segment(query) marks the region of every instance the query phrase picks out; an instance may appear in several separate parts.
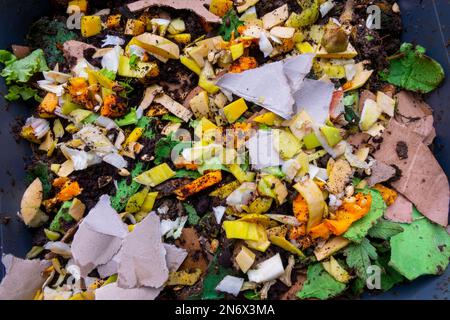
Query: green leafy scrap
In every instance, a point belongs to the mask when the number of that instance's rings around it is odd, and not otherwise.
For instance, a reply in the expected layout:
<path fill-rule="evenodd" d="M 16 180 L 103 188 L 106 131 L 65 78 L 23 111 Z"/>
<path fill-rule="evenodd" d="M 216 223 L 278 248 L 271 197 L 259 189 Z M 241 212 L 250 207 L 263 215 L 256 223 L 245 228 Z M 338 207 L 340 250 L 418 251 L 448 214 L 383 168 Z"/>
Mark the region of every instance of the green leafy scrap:
<path fill-rule="evenodd" d="M 156 144 L 155 149 L 155 157 L 154 162 L 157 166 L 158 165 L 162 163 L 167 159 L 170 158 L 172 150 L 177 146 L 180 144 L 186 145 L 189 143 L 185 142 L 181 142 L 181 141 L 175 138 L 173 132 L 166 137 L 161 138 Z M 181 151 L 181 148 L 180 150 L 177 151 Z"/>
<path fill-rule="evenodd" d="M 142 185 L 132 180 L 137 176 L 146 170 L 146 166 L 142 163 L 138 162 L 134 168 L 131 173 L 131 179 L 124 178 L 118 182 L 117 190 L 115 195 L 111 197 L 111 205 L 117 212 L 121 212 L 125 207 L 130 197 L 136 193 Z"/>
<path fill-rule="evenodd" d="M 346 257 L 346 262 L 349 267 L 354 269 L 358 277 L 364 280 L 368 279 L 367 268 L 373 263 L 370 261 L 377 261 L 378 255 L 374 246 L 370 242 L 366 237 L 359 243 L 355 243 L 351 245 L 344 250 L 344 254 Z"/>
<path fill-rule="evenodd" d="M 183 121 L 183 120 L 173 115 L 169 114 L 164 114 L 166 115 L 163 115 L 161 119 L 167 121 L 169 121 L 175 123 L 182 123 Z"/>
<path fill-rule="evenodd" d="M 393 236 L 397 234 L 402 232 L 404 230 L 402 226 L 398 223 L 397 223 L 383 219 L 381 219 L 380 221 L 369 230 L 368 235 L 373 238 L 383 239 L 384 240 L 388 240 Z"/>
<path fill-rule="evenodd" d="M 415 208 L 412 213 L 414 221 L 410 224 L 402 224 L 404 231 L 390 238 L 391 254 L 389 265 L 409 280 L 413 280 L 422 275 L 435 275 L 443 273 L 448 266 L 450 255 L 450 236 L 444 227 L 438 225 L 431 222 L 420 214 Z"/>
<path fill-rule="evenodd" d="M 37 49 L 30 54 L 26 57 L 22 59 L 13 61 L 11 60 L 7 61 L 8 63 L 1 72 L 0 74 L 5 80 L 8 85 L 14 82 L 20 83 L 24 83 L 28 82 L 33 75 L 37 73 L 49 70 L 45 58 L 44 53 L 42 49 Z"/>
<path fill-rule="evenodd" d="M 138 123 L 137 113 L 136 112 L 136 108 L 132 108 L 130 112 L 123 117 L 119 119 L 115 120 L 116 124 L 120 127 L 132 125 Z"/>
<path fill-rule="evenodd" d="M 404 281 L 405 279 L 402 275 L 395 270 L 395 269 L 388 265 L 390 258 L 390 254 L 383 254 L 385 255 L 380 255 L 378 259 L 375 263 L 382 269 L 381 276 L 381 290 L 383 291 L 387 291 L 391 289 L 396 285 Z"/>
<path fill-rule="evenodd" d="M 68 29 L 66 25 L 66 21 L 60 21 L 56 19 L 52 19 L 47 17 L 42 17 L 30 27 L 30 31 L 27 37 L 27 39 L 31 46 L 36 47 L 43 48 L 45 53 L 46 59 L 50 66 L 54 66 L 58 63 L 61 64 L 65 62 L 63 51 L 59 49 L 66 41 L 79 39 L 77 33 Z"/>
<path fill-rule="evenodd" d="M 143 137 L 147 138 L 148 139 L 153 139 L 156 135 L 153 126 L 155 118 L 151 117 L 147 117 L 145 116 L 141 118 L 140 118 L 136 125 L 136 127 L 138 127 L 144 129 Z"/>
<path fill-rule="evenodd" d="M 50 171 L 49 171 L 48 167 L 45 163 L 41 162 L 37 163 L 27 170 L 26 180 L 27 184 L 31 184 L 36 178 L 39 178 L 42 184 L 43 188 L 43 195 L 46 199 L 49 195 L 50 197 L 50 192 L 52 188 L 51 180 L 52 180 Z"/>
<path fill-rule="evenodd" d="M 199 223 L 200 219 L 201 219 L 196 210 L 193 206 L 187 203 L 183 203 L 183 205 L 185 209 L 188 214 L 188 221 L 191 226 L 196 225 Z"/>
<path fill-rule="evenodd" d="M 230 9 L 225 15 L 222 19 L 222 23 L 220 27 L 219 28 L 218 33 L 223 37 L 225 41 L 230 41 L 233 35 L 237 35 L 237 28 L 245 23 L 239 19 L 239 17 L 234 9 Z"/>
<path fill-rule="evenodd" d="M 362 218 L 353 223 L 349 229 L 342 236 L 354 242 L 358 242 L 362 241 L 369 231 L 377 222 L 383 215 L 386 209 L 386 205 L 381 195 L 377 190 L 369 189 L 365 189 L 360 191 L 366 194 L 370 193 L 372 197 L 372 201 L 370 211 Z"/>
<path fill-rule="evenodd" d="M 444 71 L 441 65 L 435 60 L 425 55 L 426 49 L 418 45 L 415 47 L 409 43 L 403 43 L 399 53 L 390 59 L 390 64 L 387 72 L 380 72 L 380 75 L 383 80 L 401 88 L 420 93 L 429 93 L 438 87 L 445 77 Z"/>
<path fill-rule="evenodd" d="M 33 98 L 38 102 L 42 102 L 42 98 L 38 95 L 38 91 L 26 85 L 18 86 L 20 85 L 13 85 L 8 88 L 8 93 L 9 94 L 5 95 L 5 99 L 11 102 L 16 101 L 20 99 L 27 101 Z"/>
<path fill-rule="evenodd" d="M 190 170 L 182 169 L 175 171 L 175 175 L 174 178 L 185 178 L 196 179 L 202 176 L 201 175 L 199 172 Z"/>
<path fill-rule="evenodd" d="M 98 72 L 102 75 L 108 78 L 109 79 L 114 81 L 116 78 L 116 73 L 110 70 L 103 68 Z"/>
<path fill-rule="evenodd" d="M 334 279 L 323 267 L 321 263 L 316 263 L 309 266 L 307 272 L 307 279 L 302 288 L 296 295 L 301 299 L 315 298 L 323 300 L 338 296 L 340 294 L 346 289 L 346 285 Z"/>
<path fill-rule="evenodd" d="M 14 54 L 6 50 L 0 50 L 0 63 L 4 64 L 7 66 L 12 63 L 16 61 L 17 59 Z"/>
<path fill-rule="evenodd" d="M 191 296 L 190 299 L 212 300 L 216 300 L 223 299 L 225 295 L 222 293 L 215 290 L 220 281 L 222 281 L 225 276 L 230 274 L 232 271 L 224 267 L 218 262 L 218 258 L 220 253 L 219 249 L 211 262 L 208 268 L 207 273 L 203 280 L 203 284 L 202 291 L 198 294 Z"/>
<path fill-rule="evenodd" d="M 65 201 L 54 218 L 51 223 L 49 227 L 50 230 L 56 232 L 64 233 L 64 231 L 63 227 L 65 222 L 70 222 L 74 221 L 73 217 L 69 214 L 69 210 L 72 204 L 72 201 Z"/>

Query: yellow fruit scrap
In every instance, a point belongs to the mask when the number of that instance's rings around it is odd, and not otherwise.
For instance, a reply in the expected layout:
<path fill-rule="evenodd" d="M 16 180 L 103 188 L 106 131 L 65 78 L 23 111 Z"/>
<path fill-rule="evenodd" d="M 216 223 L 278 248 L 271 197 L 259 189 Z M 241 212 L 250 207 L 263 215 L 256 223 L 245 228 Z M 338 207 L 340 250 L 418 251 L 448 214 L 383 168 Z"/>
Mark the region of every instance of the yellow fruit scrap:
<path fill-rule="evenodd" d="M 229 0 L 211 0 L 211 2 L 209 8 L 210 12 L 216 15 L 216 16 L 223 17 L 233 6 L 233 1 Z"/>
<path fill-rule="evenodd" d="M 154 187 L 165 181 L 170 179 L 175 176 L 175 172 L 166 164 L 168 163 L 164 163 L 157 166 L 137 176 L 134 180 L 139 183 L 147 186 Z"/>
<path fill-rule="evenodd" d="M 241 182 L 237 180 L 230 183 L 224 185 L 210 193 L 209 196 L 214 197 L 218 197 L 222 199 L 224 199 L 228 197 L 232 192 L 240 186 Z"/>
<path fill-rule="evenodd" d="M 269 241 L 273 244 L 280 247 L 285 250 L 292 253 L 296 254 L 300 257 L 305 257 L 303 253 L 300 249 L 295 246 L 290 242 L 283 237 L 277 236 L 270 236 Z"/>
<path fill-rule="evenodd" d="M 140 35 L 144 33 L 146 29 L 146 25 L 143 21 L 134 19 L 128 19 L 126 23 L 124 34 L 127 35 L 136 36 Z"/>
<path fill-rule="evenodd" d="M 78 7 L 80 11 L 80 12 L 85 13 L 87 12 L 88 5 L 88 1 L 86 0 L 73 0 L 68 2 L 68 9 L 72 7 Z"/>
<path fill-rule="evenodd" d="M 248 109 L 247 105 L 244 99 L 242 98 L 241 98 L 237 100 L 224 107 L 223 111 L 225 116 L 229 123 L 233 123 L 243 115 Z"/>
<path fill-rule="evenodd" d="M 223 221 L 223 227 L 226 233 L 227 239 L 240 239 L 245 240 L 258 241 L 263 240 L 259 231 L 262 229 L 265 235 L 265 231 L 262 226 L 255 223 L 237 220 L 237 221 Z"/>
<path fill-rule="evenodd" d="M 102 31 L 102 25 L 101 18 L 102 17 L 93 15 L 91 16 L 83 16 L 81 19 L 81 33 L 83 37 L 90 37 L 94 36 L 98 34 Z"/>

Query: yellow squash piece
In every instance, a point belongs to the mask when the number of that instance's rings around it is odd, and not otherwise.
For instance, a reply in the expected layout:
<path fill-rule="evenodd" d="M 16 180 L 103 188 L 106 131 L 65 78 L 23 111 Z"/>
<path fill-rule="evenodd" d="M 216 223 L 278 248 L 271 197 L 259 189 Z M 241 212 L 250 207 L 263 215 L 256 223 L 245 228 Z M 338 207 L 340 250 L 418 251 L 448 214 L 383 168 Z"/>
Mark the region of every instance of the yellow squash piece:
<path fill-rule="evenodd" d="M 231 193 L 239 187 L 241 183 L 241 182 L 237 180 L 230 183 L 224 185 L 210 193 L 209 196 L 214 197 L 219 197 L 220 199 L 224 199 L 228 197 Z"/>
<path fill-rule="evenodd" d="M 272 112 L 267 112 L 254 118 L 253 119 L 254 122 L 265 124 L 269 126 L 273 126 L 283 121 L 283 119 L 274 113 Z"/>
<path fill-rule="evenodd" d="M 240 58 L 244 53 L 244 46 L 243 42 L 240 42 L 240 43 L 233 45 L 230 46 L 230 49 L 233 61 L 234 61 Z"/>
<path fill-rule="evenodd" d="M 170 179 L 175 176 L 175 172 L 165 163 L 157 166 L 143 173 L 135 178 L 134 180 L 139 183 L 147 186 L 154 187 L 165 181 Z"/>
<path fill-rule="evenodd" d="M 180 57 L 180 62 L 184 65 L 190 70 L 197 74 L 198 75 L 200 75 L 201 71 L 201 69 L 196 62 L 192 59 L 184 55 Z"/>
<path fill-rule="evenodd" d="M 279 154 L 282 159 L 287 160 L 293 158 L 301 149 L 301 142 L 288 130 L 274 129 L 276 130 L 272 130 L 274 139 L 274 147 Z"/>
<path fill-rule="evenodd" d="M 174 40 L 176 43 L 186 45 L 190 43 L 192 38 L 190 33 L 179 33 L 181 34 L 169 35 L 168 38 Z"/>
<path fill-rule="evenodd" d="M 268 241 L 268 236 L 266 230 L 260 225 L 258 225 L 257 232 L 259 236 L 259 240 L 257 241 L 251 240 L 247 240 L 246 243 L 249 248 L 262 252 L 265 252 L 270 245 L 271 244 L 269 240 Z"/>
<path fill-rule="evenodd" d="M 68 2 L 68 8 L 73 7 L 78 7 L 80 11 L 80 12 L 85 13 L 87 12 L 88 5 L 88 1 L 86 0 L 73 0 Z"/>
<path fill-rule="evenodd" d="M 347 283 L 350 281 L 351 277 L 347 271 L 343 268 L 333 256 L 331 256 L 329 261 L 326 261 L 322 262 L 322 265 L 327 272 L 334 278 L 338 281 L 343 283 Z"/>
<path fill-rule="evenodd" d="M 135 40 L 140 47 L 151 53 L 161 56 L 165 58 L 174 59 L 179 59 L 180 55 L 179 49 L 178 45 L 167 39 L 163 37 L 154 34 L 148 33 L 144 33 L 134 38 Z"/>
<path fill-rule="evenodd" d="M 305 257 L 302 251 L 287 240 L 283 237 L 273 235 L 273 236 L 268 237 L 271 243 L 284 249 L 285 250 L 298 255 L 298 256 L 303 258 Z"/>
<path fill-rule="evenodd" d="M 345 238 L 337 236 L 329 240 L 322 246 L 314 250 L 314 253 L 318 261 L 321 261 L 332 255 L 347 246 L 351 241 Z"/>
<path fill-rule="evenodd" d="M 237 100 L 224 107 L 223 111 L 225 116 L 229 123 L 233 123 L 243 115 L 248 109 L 247 105 L 244 99 L 242 98 L 241 98 Z"/>
<path fill-rule="evenodd" d="M 253 182 L 255 179 L 256 173 L 252 172 L 246 172 L 237 164 L 232 164 L 228 166 L 229 171 L 231 172 L 240 183 L 247 182 Z"/>
<path fill-rule="evenodd" d="M 223 221 L 223 227 L 226 233 L 226 237 L 229 239 L 238 239 L 256 241 L 264 240 L 260 233 L 258 229 L 262 228 L 265 234 L 265 231 L 263 227 L 255 223 L 237 220 L 237 221 Z"/>
<path fill-rule="evenodd" d="M 159 73 L 159 68 L 157 64 L 153 62 L 143 62 L 141 61 L 137 62 L 136 68 L 131 68 L 130 63 L 130 59 L 125 56 L 120 56 L 119 60 L 119 64 L 118 73 L 120 76 L 141 79 L 147 76 L 152 77 L 156 77 Z"/>
<path fill-rule="evenodd" d="M 350 59 L 354 58 L 358 54 L 355 48 L 349 43 L 346 51 L 342 52 L 334 53 L 328 53 L 321 45 L 318 49 L 316 53 L 316 57 L 318 58 L 335 59 Z"/>
<path fill-rule="evenodd" d="M 126 205 L 125 211 L 132 214 L 137 212 L 140 211 L 143 204 L 148 194 L 149 190 L 148 188 L 144 188 L 144 189 L 139 192 L 138 192 L 130 197 Z"/>
<path fill-rule="evenodd" d="M 211 12 L 217 16 L 222 17 L 233 7 L 233 1 L 229 0 L 211 0 L 209 8 L 210 12 Z"/>
<path fill-rule="evenodd" d="M 98 34 L 102 31 L 102 26 L 101 17 L 92 15 L 93 16 L 82 16 L 81 21 L 81 33 L 83 37 L 90 37 L 94 36 Z"/>
<path fill-rule="evenodd" d="M 323 193 L 314 181 L 310 179 L 302 182 L 297 183 L 294 187 L 304 198 L 308 205 L 308 211 L 309 213 L 307 225 L 307 230 L 308 232 L 311 228 L 320 224 L 326 205 L 324 200 Z"/>
<path fill-rule="evenodd" d="M 136 36 L 140 35 L 144 33 L 146 28 L 146 24 L 143 21 L 134 19 L 128 19 L 126 24 L 124 34 L 127 35 Z"/>

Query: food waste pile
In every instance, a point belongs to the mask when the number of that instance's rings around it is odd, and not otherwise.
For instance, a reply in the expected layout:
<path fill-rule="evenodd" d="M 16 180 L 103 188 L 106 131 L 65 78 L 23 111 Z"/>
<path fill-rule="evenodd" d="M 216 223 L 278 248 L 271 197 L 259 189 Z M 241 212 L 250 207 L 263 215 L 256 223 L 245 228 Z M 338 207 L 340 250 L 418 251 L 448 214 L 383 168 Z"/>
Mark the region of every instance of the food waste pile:
<path fill-rule="evenodd" d="M 1 258 L 7 273 L 0 285 L 0 299 L 70 300 L 193 299 L 309 299 L 356 298 L 364 292 L 382 292 L 425 275 L 442 275 L 450 259 L 450 237 L 448 232 L 449 186 L 447 177 L 430 149 L 436 136 L 432 109 L 422 99 L 422 95 L 435 90 L 444 79 L 444 70 L 419 44 L 401 43 L 401 9 L 395 1 L 282 0 L 100 1 L 53 1 L 53 15 L 36 20 L 23 42 L 0 51 L 0 74 L 8 86 L 7 101 L 22 101 L 29 109 L 29 117 L 19 121 L 15 135 L 28 141 L 34 156 L 26 163 L 27 185 L 17 214 L 33 235 L 33 245 L 24 259 L 9 254 Z"/>

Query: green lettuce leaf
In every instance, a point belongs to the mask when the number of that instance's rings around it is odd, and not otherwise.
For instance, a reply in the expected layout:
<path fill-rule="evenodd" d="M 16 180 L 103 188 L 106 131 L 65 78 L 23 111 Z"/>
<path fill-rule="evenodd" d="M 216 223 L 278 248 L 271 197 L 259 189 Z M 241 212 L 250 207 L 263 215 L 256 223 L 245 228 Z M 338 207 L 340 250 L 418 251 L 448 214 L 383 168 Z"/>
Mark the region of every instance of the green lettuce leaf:
<path fill-rule="evenodd" d="M 14 54 L 6 50 L 0 50 L 0 63 L 5 64 L 6 66 L 16 61 L 17 59 L 14 55 Z"/>
<path fill-rule="evenodd" d="M 24 58 L 7 64 L 0 74 L 3 78 L 4 77 L 7 84 L 14 82 L 24 83 L 28 82 L 33 75 L 39 72 L 47 71 L 49 70 L 45 59 L 44 53 L 42 49 L 37 49 L 31 53 L 31 54 Z"/>
<path fill-rule="evenodd" d="M 42 100 L 40 96 L 38 95 L 38 91 L 26 85 L 21 86 L 15 85 L 8 87 L 8 93 L 9 94 L 5 95 L 5 99 L 11 102 L 14 101 L 21 99 L 25 101 L 30 100 L 28 99 L 34 98 L 38 103 Z"/>
<path fill-rule="evenodd" d="M 334 279 L 323 267 L 321 263 L 316 263 L 309 266 L 307 272 L 307 279 L 302 288 L 297 294 L 300 299 L 315 298 L 323 300 L 331 298 L 336 296 L 342 293 L 346 289 L 346 285 Z"/>
<path fill-rule="evenodd" d="M 391 59 L 388 71 L 379 73 L 382 79 L 396 86 L 412 91 L 422 93 L 428 93 L 437 88 L 444 78 L 445 77 L 443 68 L 437 61 L 425 55 L 426 49 L 420 46 L 415 47 L 409 43 L 403 43 L 400 49 L 400 52 Z"/>

